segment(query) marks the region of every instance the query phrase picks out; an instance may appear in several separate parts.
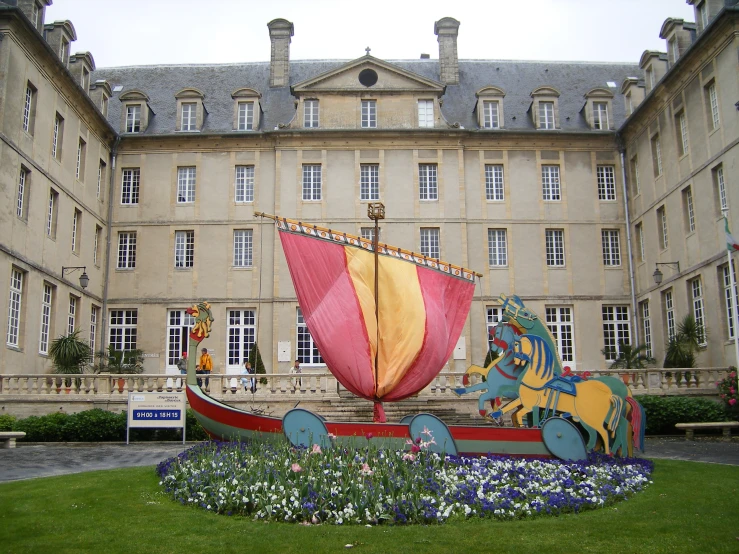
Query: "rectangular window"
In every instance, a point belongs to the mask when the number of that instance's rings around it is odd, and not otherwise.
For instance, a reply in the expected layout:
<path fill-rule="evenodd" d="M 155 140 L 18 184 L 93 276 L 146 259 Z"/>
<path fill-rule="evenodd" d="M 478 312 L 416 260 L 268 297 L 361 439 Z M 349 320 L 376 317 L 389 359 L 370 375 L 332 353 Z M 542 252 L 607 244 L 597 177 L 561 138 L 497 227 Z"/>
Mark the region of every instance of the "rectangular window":
<path fill-rule="evenodd" d="M 77 327 L 76 324 L 76 317 L 78 310 L 79 298 L 71 294 L 69 298 L 68 319 L 68 323 L 67 334 L 71 334 L 74 333 Z"/>
<path fill-rule="evenodd" d="M 194 259 L 194 231 L 175 231 L 175 268 L 192 268 Z"/>
<path fill-rule="evenodd" d="M 612 230 L 604 229 L 601 231 L 602 241 L 603 262 L 605 267 L 616 267 L 621 265 L 620 249 L 619 230 Z"/>
<path fill-rule="evenodd" d="M 25 167 L 21 166 L 19 173 L 16 206 L 16 214 L 18 218 L 25 220 L 27 217 L 27 204 L 26 199 L 28 195 L 28 186 L 30 183 L 30 172 Z"/>
<path fill-rule="evenodd" d="M 102 227 L 96 224 L 95 230 L 94 241 L 93 258 L 93 262 L 95 266 L 100 266 L 101 254 L 100 250 L 102 245 Z"/>
<path fill-rule="evenodd" d="M 728 339 L 736 339 L 735 317 L 734 306 L 739 305 L 739 286 L 736 279 L 736 269 L 732 260 L 732 271 L 734 279 L 734 290 L 732 296 L 731 289 L 731 276 L 729 272 L 729 265 L 727 264 L 721 268 L 723 289 L 727 316 L 728 328 Z"/>
<path fill-rule="evenodd" d="M 229 317 L 227 329 L 228 337 L 228 345 L 227 368 L 242 369 L 244 363 L 248 358 L 252 348 L 255 344 L 256 340 L 256 311 L 251 309 L 244 310 L 228 310 Z"/>
<path fill-rule="evenodd" d="M 64 119 L 57 113 L 54 121 L 52 143 L 52 149 L 51 153 L 52 157 L 59 161 L 61 160 L 63 135 Z"/>
<path fill-rule="evenodd" d="M 615 170 L 614 166 L 597 166 L 597 174 L 598 196 L 600 201 L 616 201 L 615 175 Z"/>
<path fill-rule="evenodd" d="M 253 231 L 249 229 L 245 230 L 234 230 L 233 263 L 233 267 L 252 267 L 253 245 Z"/>
<path fill-rule="evenodd" d="M 22 306 L 23 287 L 24 275 L 22 271 L 12 267 L 11 274 L 9 292 L 8 315 L 8 322 L 6 340 L 8 346 L 19 347 L 20 327 L 20 322 Z"/>
<path fill-rule="evenodd" d="M 421 228 L 420 232 L 421 240 L 420 246 L 421 254 L 429 258 L 438 259 L 440 258 L 440 237 L 439 239 L 440 232 L 439 228 Z"/>
<path fill-rule="evenodd" d="M 360 234 L 361 238 L 367 241 L 374 242 L 375 227 L 362 227 L 360 230 Z M 381 239 L 381 228 L 378 228 L 378 241 L 382 240 Z"/>
<path fill-rule="evenodd" d="M 434 119 L 433 100 L 418 100 L 418 121 L 419 127 L 429 128 L 434 127 Z"/>
<path fill-rule="evenodd" d="M 574 334 L 574 326 L 571 307 L 546 307 L 546 316 L 547 326 L 554 338 L 556 343 L 559 355 L 562 361 L 572 363 L 575 361 Z"/>
<path fill-rule="evenodd" d="M 621 349 L 621 344 L 630 344 L 630 327 L 629 310 L 628 306 L 603 306 L 602 311 L 604 342 L 606 356 L 606 360 L 611 361 L 618 359 Z"/>
<path fill-rule="evenodd" d="M 636 224 L 636 231 L 639 248 L 639 261 L 644 263 L 645 259 L 645 251 L 644 236 L 644 232 L 642 223 Z"/>
<path fill-rule="evenodd" d="M 682 192 L 685 226 L 688 233 L 694 232 L 696 227 L 695 222 L 694 204 L 693 203 L 692 188 L 688 185 Z"/>
<path fill-rule="evenodd" d="M 657 209 L 657 214 L 660 244 L 661 249 L 666 249 L 669 245 L 669 240 L 667 219 L 665 207 L 663 206 Z"/>
<path fill-rule="evenodd" d="M 81 181 L 84 181 L 85 168 L 86 148 L 86 142 L 80 138 L 78 143 L 78 147 L 76 169 L 76 178 Z"/>
<path fill-rule="evenodd" d="M 679 51 L 678 42 L 676 38 L 672 38 L 668 43 L 668 49 L 670 54 L 672 65 L 678 60 L 679 56 Z"/>
<path fill-rule="evenodd" d="M 491 201 L 504 201 L 504 195 L 503 165 L 497 165 L 485 164 L 485 180 L 486 200 Z"/>
<path fill-rule="evenodd" d="M 483 101 L 483 128 L 496 129 L 500 128 L 499 121 L 499 103 L 496 101 Z"/>
<path fill-rule="evenodd" d="M 322 166 L 315 164 L 304 164 L 303 167 L 302 194 L 303 201 L 320 201 L 322 197 Z"/>
<path fill-rule="evenodd" d="M 492 306 L 488 306 L 486 309 L 486 326 L 487 330 L 488 352 L 492 351 L 496 348 L 493 341 L 495 329 L 500 321 L 502 320 L 500 307 Z"/>
<path fill-rule="evenodd" d="M 89 93 L 89 79 L 90 75 L 89 71 L 85 68 L 83 66 L 80 84 L 84 91 Z"/>
<path fill-rule="evenodd" d="M 48 283 L 44 283 L 43 288 L 41 308 L 39 347 L 39 354 L 48 354 L 49 340 L 51 320 L 53 293 L 53 289 L 52 285 Z"/>
<path fill-rule="evenodd" d="M 709 109 L 710 120 L 712 124 L 712 128 L 713 130 L 717 129 L 720 125 L 719 110 L 718 103 L 716 85 L 713 81 L 707 88 L 708 105 Z"/>
<path fill-rule="evenodd" d="M 542 178 L 543 200 L 548 201 L 561 201 L 560 176 L 560 167 L 557 165 L 544 165 L 542 168 Z"/>
<path fill-rule="evenodd" d="M 168 310 L 167 327 L 167 335 L 168 339 L 167 348 L 167 367 L 171 368 L 175 368 L 183 353 L 188 353 L 189 339 L 189 334 L 191 329 L 195 323 L 194 317 L 183 310 Z M 193 357 L 197 355 L 197 352 L 192 352 Z"/>
<path fill-rule="evenodd" d="M 81 224 L 82 212 L 76 208 L 73 215 L 72 230 L 72 237 L 71 248 L 73 253 L 79 253 L 80 238 L 81 228 Z"/>
<path fill-rule="evenodd" d="M 107 170 L 107 166 L 104 161 L 100 160 L 99 164 L 97 180 L 97 185 L 96 198 L 100 200 L 102 197 L 103 185 L 106 180 Z"/>
<path fill-rule="evenodd" d="M 678 141 L 678 156 L 681 157 L 685 155 L 688 151 L 689 144 L 688 139 L 688 131 L 687 120 L 686 116 L 685 111 L 681 111 L 677 117 Z"/>
<path fill-rule="evenodd" d="M 650 66 L 646 70 L 646 78 L 645 80 L 648 85 L 649 89 L 648 87 L 647 93 L 654 89 L 655 85 L 655 75 L 653 70 Z"/>
<path fill-rule="evenodd" d="M 729 210 L 727 194 L 724 177 L 723 166 L 721 164 L 712 171 L 717 194 L 720 211 Z"/>
<path fill-rule="evenodd" d="M 507 233 L 506 229 L 488 229 L 488 241 L 489 265 L 497 267 L 507 266 Z"/>
<path fill-rule="evenodd" d="M 639 170 L 638 165 L 638 157 L 634 156 L 631 160 L 632 180 L 633 178 L 634 194 L 636 195 L 640 194 Z"/>
<path fill-rule="evenodd" d="M 56 238 L 57 215 L 58 199 L 58 194 L 52 187 L 49 194 L 46 224 L 46 235 L 51 238 Z"/>
<path fill-rule="evenodd" d="M 546 229 L 545 234 L 546 258 L 547 266 L 552 267 L 563 267 L 565 264 L 564 239 L 564 231 L 560 229 Z"/>
<path fill-rule="evenodd" d="M 128 351 L 137 349 L 137 309 L 125 309 L 121 310 L 111 310 L 110 314 L 109 337 L 109 343 L 115 350 L 124 351 Z"/>
<path fill-rule="evenodd" d="M 689 280 L 692 302 L 692 310 L 693 314 L 699 334 L 699 345 L 706 345 L 705 324 L 705 318 L 704 301 L 702 291 L 702 285 L 701 278 L 699 277 L 690 281 Z"/>
<path fill-rule="evenodd" d="M 34 27 L 38 28 L 39 24 L 40 7 L 36 1 L 34 1 L 32 5 L 32 13 L 31 20 L 34 26 Z"/>
<path fill-rule="evenodd" d="M 96 352 L 97 340 L 97 331 L 100 309 L 101 308 L 92 304 L 90 314 L 90 328 L 89 341 L 90 349 L 93 354 Z"/>
<path fill-rule="evenodd" d="M 123 169 L 122 174 L 121 204 L 126 205 L 137 205 L 139 201 L 140 183 L 140 168 L 132 168 L 130 169 Z"/>
<path fill-rule="evenodd" d="M 608 112 L 608 104 L 605 102 L 593 102 L 593 125 L 594 129 L 603 130 L 608 130 L 610 127 Z"/>
<path fill-rule="evenodd" d="M 305 100 L 304 105 L 304 128 L 319 128 L 319 101 L 315 99 L 310 100 Z"/>
<path fill-rule="evenodd" d="M 130 133 L 139 133 L 141 129 L 141 105 L 127 105 L 126 108 L 126 125 L 125 132 Z"/>
<path fill-rule="evenodd" d="M 419 200 L 438 200 L 437 168 L 437 164 L 419 164 Z"/>
<path fill-rule="evenodd" d="M 254 201 L 254 180 L 255 170 L 254 166 L 236 166 L 235 173 L 235 200 L 237 203 L 252 202 Z"/>
<path fill-rule="evenodd" d="M 182 108 L 181 127 L 181 131 L 193 131 L 197 130 L 197 122 L 196 118 L 197 104 L 195 103 L 182 103 L 181 108 Z"/>
<path fill-rule="evenodd" d="M 134 269 L 136 265 L 136 232 L 119 232 L 118 237 L 118 256 L 117 269 Z"/>
<path fill-rule="evenodd" d="M 68 62 L 69 58 L 70 44 L 66 39 L 62 39 L 61 43 L 60 52 L 60 58 L 62 63 L 66 66 Z"/>
<path fill-rule="evenodd" d="M 554 102 L 540 102 L 538 108 L 539 114 L 539 129 L 555 129 L 554 112 Z"/>
<path fill-rule="evenodd" d="M 34 131 L 37 93 L 36 88 L 29 82 L 27 82 L 25 96 L 22 120 L 22 126 L 24 131 L 32 135 Z"/>
<path fill-rule="evenodd" d="M 652 358 L 652 343 L 651 322 L 649 310 L 649 301 L 647 300 L 640 303 L 642 320 L 642 324 L 644 335 L 644 343 L 646 347 L 645 352 L 645 357 Z"/>
<path fill-rule="evenodd" d="M 196 175 L 196 167 L 180 167 L 178 171 L 177 198 L 177 203 L 194 203 L 195 199 Z"/>
<path fill-rule="evenodd" d="M 247 130 L 253 130 L 254 114 L 254 102 L 238 102 L 238 130 L 244 131 Z"/>
<path fill-rule="evenodd" d="M 360 200 L 365 201 L 374 201 L 379 200 L 379 164 L 360 164 Z"/>
<path fill-rule="evenodd" d="M 660 142 L 658 134 L 657 136 L 653 137 L 651 141 L 653 163 L 654 175 L 655 178 L 661 176 L 663 170 L 662 166 L 661 151 L 661 147 Z"/>
<path fill-rule="evenodd" d="M 296 357 L 302 364 L 311 365 L 323 364 L 324 362 L 319 352 L 305 323 L 301 309 L 297 307 L 297 346 Z"/>
<path fill-rule="evenodd" d="M 675 317 L 672 288 L 663 292 L 663 302 L 665 317 L 665 325 L 667 332 L 667 336 L 668 340 L 675 336 Z"/>
<path fill-rule="evenodd" d="M 377 124 L 376 101 L 374 100 L 362 100 L 361 103 L 361 128 L 376 128 Z"/>

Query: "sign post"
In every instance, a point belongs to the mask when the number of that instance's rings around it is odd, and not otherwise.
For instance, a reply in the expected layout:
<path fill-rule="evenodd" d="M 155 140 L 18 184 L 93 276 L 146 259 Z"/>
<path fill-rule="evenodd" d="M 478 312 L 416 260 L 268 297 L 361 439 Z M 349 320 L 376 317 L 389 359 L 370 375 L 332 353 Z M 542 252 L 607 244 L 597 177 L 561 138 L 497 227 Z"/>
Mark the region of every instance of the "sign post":
<path fill-rule="evenodd" d="M 186 434 L 185 401 L 185 395 L 181 392 L 164 393 L 156 392 L 129 392 L 128 402 L 127 437 L 126 443 L 129 444 L 130 428 L 182 428 L 182 442 L 185 443 Z"/>

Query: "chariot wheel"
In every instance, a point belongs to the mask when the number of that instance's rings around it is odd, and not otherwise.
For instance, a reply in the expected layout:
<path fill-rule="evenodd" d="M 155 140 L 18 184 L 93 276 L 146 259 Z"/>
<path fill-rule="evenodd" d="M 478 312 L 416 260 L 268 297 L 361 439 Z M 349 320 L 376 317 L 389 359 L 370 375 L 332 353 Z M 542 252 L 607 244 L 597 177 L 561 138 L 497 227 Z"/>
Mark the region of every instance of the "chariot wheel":
<path fill-rule="evenodd" d="M 456 444 L 446 424 L 441 419 L 431 414 L 423 413 L 414 416 L 410 421 L 409 430 L 411 438 L 416 442 L 419 438 L 424 442 L 429 441 L 431 437 L 436 443 L 428 445 L 428 450 L 434 452 L 457 456 L 458 454 Z M 423 431 L 428 431 L 430 435 L 426 433 Z"/>
<path fill-rule="evenodd" d="M 544 444 L 553 456 L 566 461 L 573 461 L 582 460 L 587 457 L 587 452 L 584 439 L 577 427 L 570 421 L 558 416 L 548 418 L 542 425 L 541 428 L 542 437 Z"/>
<path fill-rule="evenodd" d="M 283 431 L 286 437 L 291 444 L 296 447 L 310 447 L 314 444 L 326 448 L 331 446 L 331 442 L 328 436 L 328 431 L 322 418 L 316 414 L 307 410 L 299 408 L 294 408 L 286 413 L 282 418 Z"/>

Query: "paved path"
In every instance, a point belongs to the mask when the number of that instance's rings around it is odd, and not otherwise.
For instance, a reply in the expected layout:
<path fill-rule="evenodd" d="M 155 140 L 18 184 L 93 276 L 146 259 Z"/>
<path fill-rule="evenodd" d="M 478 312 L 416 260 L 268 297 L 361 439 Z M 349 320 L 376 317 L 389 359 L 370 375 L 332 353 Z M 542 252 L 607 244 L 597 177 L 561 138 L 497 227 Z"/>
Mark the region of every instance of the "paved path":
<path fill-rule="evenodd" d="M 0 482 L 84 472 L 88 471 L 141 466 L 153 466 L 166 459 L 175 456 L 195 443 L 152 443 L 141 442 L 128 445 L 117 443 L 58 443 L 21 445 L 14 449 L 0 449 Z M 687 441 L 681 437 L 647 438 L 647 450 L 645 457 L 728 464 L 739 466 L 739 436 L 730 442 L 701 439 L 694 441 Z"/>

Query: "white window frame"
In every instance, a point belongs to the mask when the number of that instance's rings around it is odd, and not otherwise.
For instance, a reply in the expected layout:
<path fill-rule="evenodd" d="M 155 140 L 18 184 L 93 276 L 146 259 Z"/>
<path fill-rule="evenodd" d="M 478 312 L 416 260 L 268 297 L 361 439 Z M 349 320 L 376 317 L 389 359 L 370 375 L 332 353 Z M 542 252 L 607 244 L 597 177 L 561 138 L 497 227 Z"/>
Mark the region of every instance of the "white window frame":
<path fill-rule="evenodd" d="M 298 307 L 297 309 L 296 328 L 296 359 L 300 361 L 301 365 L 310 366 L 326 365 L 323 360 L 303 318 L 302 310 Z"/>
<path fill-rule="evenodd" d="M 374 242 L 374 237 L 375 227 L 362 227 L 360 230 L 360 237 L 365 240 L 370 242 Z M 378 241 L 380 241 L 382 234 L 381 229 L 382 228 L 378 227 Z"/>
<path fill-rule="evenodd" d="M 555 101 L 539 101 L 538 106 L 538 117 L 539 129 L 552 130 L 556 128 L 555 121 Z"/>
<path fill-rule="evenodd" d="M 485 164 L 485 181 L 486 201 L 504 201 L 505 197 L 504 186 L 504 168 L 502 164 Z"/>
<path fill-rule="evenodd" d="M 318 128 L 320 123 L 320 107 L 319 100 L 315 99 L 308 99 L 304 101 L 304 128 Z"/>
<path fill-rule="evenodd" d="M 255 167 L 256 166 L 250 165 L 235 166 L 235 203 L 254 203 L 254 189 Z"/>
<path fill-rule="evenodd" d="M 255 101 L 244 101 L 239 103 L 238 101 L 237 130 L 242 131 L 250 131 L 254 130 L 254 115 Z"/>
<path fill-rule="evenodd" d="M 99 251 L 101 244 L 102 227 L 96 224 L 95 230 L 94 241 L 93 258 L 93 262 L 95 266 L 99 266 L 100 255 Z"/>
<path fill-rule="evenodd" d="M 57 113 L 55 117 L 53 129 L 52 146 L 51 156 L 59 162 L 61 158 L 62 147 L 63 131 L 63 118 Z"/>
<path fill-rule="evenodd" d="M 303 164 L 302 169 L 302 201 L 322 201 L 322 164 Z"/>
<path fill-rule="evenodd" d="M 636 226 L 637 235 L 639 244 L 639 262 L 646 262 L 645 256 L 645 252 L 644 233 L 643 225 L 640 221 Z"/>
<path fill-rule="evenodd" d="M 80 223 L 82 212 L 75 208 L 73 215 L 71 251 L 77 254 L 79 243 L 79 235 Z"/>
<path fill-rule="evenodd" d="M 115 309 L 110 311 L 109 322 L 109 331 L 108 344 L 112 346 L 115 350 L 124 351 L 137 350 L 137 326 L 138 316 L 137 309 Z"/>
<path fill-rule="evenodd" d="M 67 334 L 70 335 L 75 332 L 77 328 L 76 323 L 76 319 L 79 306 L 79 298 L 71 294 L 69 297 L 68 315 L 67 330 Z"/>
<path fill-rule="evenodd" d="M 377 128 L 377 100 L 361 100 L 361 128 Z"/>
<path fill-rule="evenodd" d="M 613 361 L 619 358 L 620 352 L 620 342 L 627 344 L 631 344 L 631 333 L 630 326 L 629 307 L 625 305 L 617 305 L 607 306 L 603 305 L 602 310 L 603 333 L 604 339 L 604 348 L 606 352 L 606 361 Z"/>
<path fill-rule="evenodd" d="M 420 230 L 420 251 L 423 256 L 434 259 L 440 259 L 440 229 L 436 227 L 422 227 Z"/>
<path fill-rule="evenodd" d="M 379 188 L 379 164 L 360 164 L 360 201 L 377 201 L 380 199 Z"/>
<path fill-rule="evenodd" d="M 189 343 L 188 335 L 195 322 L 194 317 L 182 309 L 169 309 L 167 315 L 167 353 L 166 364 L 167 368 L 173 370 L 177 367 L 177 363 L 181 357 L 182 353 L 188 351 Z M 193 352 L 188 352 L 189 355 L 196 356 L 198 351 Z"/>
<path fill-rule="evenodd" d="M 565 267 L 565 256 L 564 233 L 564 229 L 545 229 L 546 261 L 547 267 Z"/>
<path fill-rule="evenodd" d="M 645 352 L 646 357 L 651 358 L 652 356 L 652 338 L 649 300 L 646 300 L 640 303 L 644 336 L 644 343 L 646 347 Z"/>
<path fill-rule="evenodd" d="M 99 199 L 101 198 L 102 186 L 103 180 L 105 176 L 105 173 L 107 166 L 104 161 L 100 160 L 98 170 L 97 181 L 96 198 Z"/>
<path fill-rule="evenodd" d="M 728 339 L 732 340 L 736 338 L 735 317 L 733 310 L 735 305 L 739 305 L 739 284 L 736 279 L 736 268 L 732 260 L 732 271 L 734 278 L 734 295 L 731 294 L 731 277 L 728 264 L 722 267 L 722 272 L 724 296 L 725 305 L 727 316 L 727 324 Z"/>
<path fill-rule="evenodd" d="M 141 104 L 130 104 L 126 106 L 126 124 L 125 133 L 139 133 L 141 130 Z"/>
<path fill-rule="evenodd" d="M 191 204 L 195 202 L 196 186 L 196 167 L 178 167 L 177 196 L 177 204 Z"/>
<path fill-rule="evenodd" d="M 253 263 L 253 229 L 237 229 L 233 231 L 233 267 L 244 268 L 251 268 Z"/>
<path fill-rule="evenodd" d="M 705 310 L 702 281 L 700 276 L 689 281 L 691 294 L 692 308 L 693 316 L 700 332 L 699 345 L 704 346 L 707 344 L 705 330 Z"/>
<path fill-rule="evenodd" d="M 593 128 L 599 130 L 608 130 L 610 126 L 608 110 L 608 102 L 593 102 Z"/>
<path fill-rule="evenodd" d="M 101 308 L 93 304 L 90 311 L 90 331 L 89 340 L 90 350 L 94 355 L 96 351 L 97 339 L 97 330 L 99 315 Z"/>
<path fill-rule="evenodd" d="M 723 211 L 729 209 L 728 200 L 724 177 L 723 166 L 724 165 L 720 165 L 715 169 L 716 181 L 718 189 L 720 209 Z"/>
<path fill-rule="evenodd" d="M 226 370 L 239 373 L 243 368 L 244 362 L 248 360 L 249 355 L 256 342 L 256 309 L 228 309 L 227 329 L 226 360 Z"/>
<path fill-rule="evenodd" d="M 43 285 L 40 322 L 39 347 L 39 354 L 48 355 L 49 342 L 53 296 L 53 288 L 51 284 L 44 282 Z"/>
<path fill-rule="evenodd" d="M 22 119 L 22 126 L 24 131 L 30 134 L 33 134 L 33 123 L 35 107 L 36 91 L 29 81 L 27 82 Z"/>
<path fill-rule="evenodd" d="M 434 163 L 427 164 L 418 164 L 419 186 L 419 200 L 424 201 L 438 201 L 438 165 Z"/>
<path fill-rule="evenodd" d="M 136 265 L 136 251 L 137 233 L 134 231 L 123 231 L 118 233 L 118 245 L 117 264 L 116 269 L 121 270 L 126 270 L 135 269 Z"/>
<path fill-rule="evenodd" d="M 418 126 L 422 128 L 434 128 L 434 109 L 433 100 L 423 99 L 418 100 Z"/>
<path fill-rule="evenodd" d="M 9 290 L 8 315 L 8 321 L 6 339 L 7 345 L 13 347 L 19 347 L 20 328 L 20 319 L 22 311 L 22 303 L 24 279 L 24 272 L 12 266 L 11 272 Z"/>
<path fill-rule="evenodd" d="M 486 306 L 486 324 L 487 334 L 488 352 L 497 349 L 493 343 L 495 329 L 500 321 L 502 321 L 502 312 L 500 306 Z"/>
<path fill-rule="evenodd" d="M 638 155 L 632 156 L 632 168 L 634 180 L 635 190 L 635 196 L 640 194 L 639 168 L 638 163 Z"/>
<path fill-rule="evenodd" d="M 616 201 L 615 167 L 611 165 L 598 165 L 596 169 L 599 201 Z"/>
<path fill-rule="evenodd" d="M 25 202 L 27 182 L 30 172 L 23 166 L 21 166 L 19 173 L 17 193 L 16 212 L 16 216 L 21 219 L 25 219 L 26 215 L 26 206 Z"/>
<path fill-rule="evenodd" d="M 488 249 L 489 267 L 508 267 L 507 248 L 507 229 L 494 229 L 490 228 L 488 231 Z"/>
<path fill-rule="evenodd" d="M 619 230 L 615 229 L 602 229 L 601 232 L 602 242 L 603 264 L 607 267 L 621 267 L 620 241 Z"/>
<path fill-rule="evenodd" d="M 187 132 L 197 131 L 197 102 L 181 102 L 181 130 Z"/>
<path fill-rule="evenodd" d="M 666 328 L 668 340 L 675 336 L 676 332 L 673 292 L 671 288 L 663 292 L 663 299 L 665 311 Z"/>
<path fill-rule="evenodd" d="M 717 96 L 716 83 L 714 82 L 708 86 L 708 91 L 709 103 L 712 125 L 712 129 L 715 130 L 719 128 L 720 124 L 720 119 L 718 101 Z"/>
<path fill-rule="evenodd" d="M 560 169 L 560 165 L 541 165 L 542 175 L 542 185 L 543 201 L 561 201 L 561 192 Z"/>
<path fill-rule="evenodd" d="M 679 138 L 679 142 L 680 150 L 678 153 L 680 158 L 688 153 L 689 144 L 688 129 L 687 119 L 685 111 L 683 109 L 678 116 Z"/>
<path fill-rule="evenodd" d="M 81 137 L 78 142 L 78 146 L 76 166 L 76 179 L 84 182 L 85 165 L 86 143 Z"/>
<path fill-rule="evenodd" d="M 685 198 L 685 204 L 688 227 L 688 232 L 691 233 L 696 230 L 695 217 L 694 205 L 693 201 L 692 188 L 693 187 L 689 186 L 684 190 Z"/>
<path fill-rule="evenodd" d="M 499 105 L 499 101 L 483 100 L 483 128 L 490 129 L 500 129 L 500 120 L 499 116 L 500 112 Z"/>
<path fill-rule="evenodd" d="M 545 310 L 546 324 L 549 330 L 553 335 L 559 356 L 562 362 L 567 362 L 573 370 L 575 363 L 575 341 L 573 307 L 569 306 L 546 306 Z"/>
<path fill-rule="evenodd" d="M 121 205 L 138 205 L 140 192 L 140 168 L 124 168 L 122 172 L 121 199 Z"/>
<path fill-rule="evenodd" d="M 663 250 L 669 248 L 669 239 L 667 217 L 666 212 L 666 208 L 664 205 L 657 209 L 657 213 L 659 221 L 660 237 L 660 248 Z"/>
<path fill-rule="evenodd" d="M 180 230 L 175 232 L 174 251 L 174 258 L 175 262 L 174 267 L 178 269 L 192 269 L 194 265 L 194 230 Z"/>
<path fill-rule="evenodd" d="M 54 238 L 56 234 L 56 211 L 57 207 L 58 193 L 52 188 L 50 188 L 48 207 L 47 215 L 46 228 L 46 235 L 51 238 Z"/>

